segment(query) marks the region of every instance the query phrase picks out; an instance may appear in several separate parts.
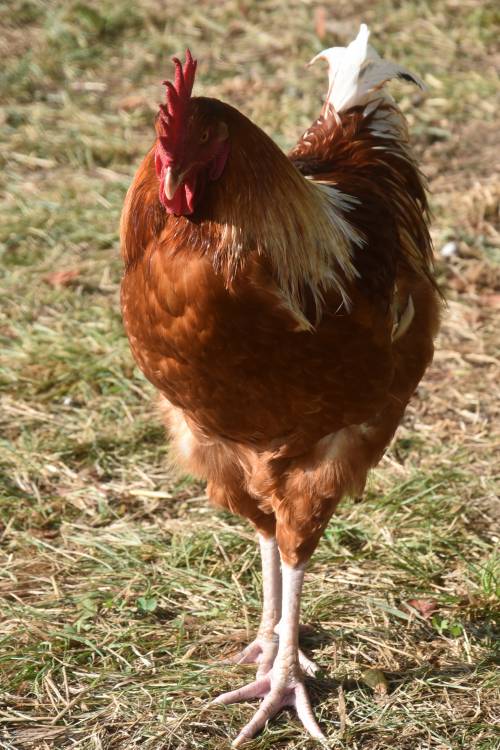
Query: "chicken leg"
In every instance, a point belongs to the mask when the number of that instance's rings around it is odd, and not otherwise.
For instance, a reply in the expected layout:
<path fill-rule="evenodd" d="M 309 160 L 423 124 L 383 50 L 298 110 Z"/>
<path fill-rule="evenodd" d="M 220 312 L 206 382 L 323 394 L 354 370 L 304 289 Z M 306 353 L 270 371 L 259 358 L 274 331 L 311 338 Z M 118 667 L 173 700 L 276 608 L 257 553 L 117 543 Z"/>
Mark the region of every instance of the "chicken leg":
<path fill-rule="evenodd" d="M 257 678 L 267 674 L 273 665 L 278 649 L 278 638 L 280 629 L 282 586 L 282 579 L 278 546 L 275 537 L 266 537 L 258 532 L 258 538 L 261 555 L 263 587 L 263 605 L 260 625 L 255 639 L 241 651 L 227 660 L 229 663 L 242 664 L 249 664 L 254 663 L 258 665 Z M 305 673 L 312 676 L 319 670 L 317 664 L 311 660 L 299 649 L 298 653 L 300 666 Z"/>
<path fill-rule="evenodd" d="M 258 673 L 255 681 L 241 688 L 222 694 L 215 699 L 214 703 L 227 705 L 254 698 L 262 698 L 262 703 L 249 723 L 242 729 L 233 743 L 233 747 L 238 747 L 251 738 L 262 729 L 268 720 L 286 706 L 294 706 L 304 726 L 311 736 L 317 739 L 325 739 L 313 715 L 300 666 L 298 642 L 299 628 L 300 603 L 304 574 L 304 565 L 294 567 L 282 562 L 282 615 L 280 624 L 279 643 L 277 653 L 272 668 L 262 676 Z"/>
<path fill-rule="evenodd" d="M 281 604 L 282 586 L 279 553 L 275 537 L 266 537 L 259 533 L 258 537 L 261 555 L 263 588 L 263 603 L 261 621 L 255 639 L 239 653 L 229 659 L 231 663 L 241 664 L 258 663 L 257 678 L 265 675 L 273 665 L 278 648 L 278 638 L 277 629 L 281 614 Z"/>

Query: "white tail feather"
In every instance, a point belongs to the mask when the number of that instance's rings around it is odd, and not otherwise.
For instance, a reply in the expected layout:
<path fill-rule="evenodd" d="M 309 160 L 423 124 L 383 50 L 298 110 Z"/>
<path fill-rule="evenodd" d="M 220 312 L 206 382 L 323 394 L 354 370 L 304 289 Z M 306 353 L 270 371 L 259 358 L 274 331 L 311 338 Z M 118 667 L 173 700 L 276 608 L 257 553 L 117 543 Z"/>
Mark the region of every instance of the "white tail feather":
<path fill-rule="evenodd" d="M 324 50 L 314 57 L 310 64 L 314 63 L 319 59 L 325 59 L 328 64 L 329 87 L 326 102 L 338 113 L 355 106 L 363 106 L 374 99 L 374 91 L 379 100 L 383 95 L 380 90 L 387 81 L 393 78 L 402 78 L 412 82 L 421 88 L 425 88 L 422 81 L 403 67 L 395 63 L 383 60 L 378 54 L 368 43 L 370 33 L 366 24 L 361 24 L 357 37 L 346 47 L 335 47 Z"/>

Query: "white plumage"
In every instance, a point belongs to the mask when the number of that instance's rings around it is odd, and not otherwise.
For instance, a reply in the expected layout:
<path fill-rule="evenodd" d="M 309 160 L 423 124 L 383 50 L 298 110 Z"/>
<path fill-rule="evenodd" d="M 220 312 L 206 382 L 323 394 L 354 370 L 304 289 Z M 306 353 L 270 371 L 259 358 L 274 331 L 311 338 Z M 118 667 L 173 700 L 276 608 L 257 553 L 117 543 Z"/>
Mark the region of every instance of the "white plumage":
<path fill-rule="evenodd" d="M 387 81 L 394 78 L 403 78 L 411 81 L 421 88 L 425 88 L 422 81 L 403 67 L 390 61 L 383 60 L 373 48 L 368 43 L 370 33 L 366 24 L 361 24 L 357 37 L 346 47 L 333 47 L 322 51 L 311 60 L 310 64 L 314 64 L 319 58 L 327 61 L 329 68 L 328 72 L 329 86 L 326 103 L 339 113 L 355 106 L 362 106 L 373 100 L 373 93 L 377 92 L 378 99 L 385 95 L 379 91 Z"/>

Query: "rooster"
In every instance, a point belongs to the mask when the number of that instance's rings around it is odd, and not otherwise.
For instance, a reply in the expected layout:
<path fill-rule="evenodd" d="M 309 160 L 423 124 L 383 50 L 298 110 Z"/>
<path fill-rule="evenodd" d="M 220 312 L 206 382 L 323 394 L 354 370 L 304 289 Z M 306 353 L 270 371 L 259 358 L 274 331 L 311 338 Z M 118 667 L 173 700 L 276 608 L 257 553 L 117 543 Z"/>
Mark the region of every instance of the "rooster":
<path fill-rule="evenodd" d="M 317 668 L 299 649 L 299 610 L 305 567 L 337 505 L 345 494 L 361 495 L 369 469 L 379 462 L 405 412 L 405 408 L 432 358 L 441 298 L 433 277 L 426 197 L 423 182 L 409 145 L 404 117 L 384 87 L 388 79 L 399 78 L 421 86 L 419 79 L 397 64 L 383 60 L 368 44 L 369 30 L 362 24 L 358 36 L 345 48 L 330 48 L 316 56 L 329 64 L 329 89 L 321 113 L 287 157 L 261 129 L 233 107 L 216 99 L 191 96 L 197 66 L 188 49 L 184 64 L 174 57 L 175 81 L 166 81 L 166 99 L 156 118 L 156 140 L 138 170 L 126 198 L 120 226 L 124 269 L 121 297 L 124 323 L 135 359 L 146 377 L 156 386 L 178 464 L 207 482 L 207 492 L 214 504 L 247 518 L 256 529 L 262 558 L 263 611 L 256 637 L 234 660 L 257 665 L 256 680 L 214 699 L 223 705 L 259 697 L 262 703 L 232 744 L 236 747 L 255 735 L 283 706 L 293 706 L 307 731 L 317 739 L 323 736 L 313 714 L 303 678 Z"/>

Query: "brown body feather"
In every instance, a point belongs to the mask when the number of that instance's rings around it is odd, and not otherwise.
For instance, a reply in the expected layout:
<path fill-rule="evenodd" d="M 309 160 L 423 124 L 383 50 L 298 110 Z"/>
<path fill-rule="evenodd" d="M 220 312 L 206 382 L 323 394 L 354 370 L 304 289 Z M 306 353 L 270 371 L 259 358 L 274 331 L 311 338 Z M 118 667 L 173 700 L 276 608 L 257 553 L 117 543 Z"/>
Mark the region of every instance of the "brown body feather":
<path fill-rule="evenodd" d="M 179 462 L 193 473 L 208 480 L 208 491 L 214 502 L 248 518 L 265 534 L 276 534 L 284 560 L 296 565 L 309 557 L 342 494 L 362 491 L 369 468 L 377 463 L 396 430 L 407 403 L 431 359 L 439 312 L 439 299 L 432 277 L 424 188 L 403 137 L 383 139 L 372 131 L 373 119 L 354 108 L 341 116 L 340 121 L 319 118 L 287 159 L 264 133 L 233 109 L 213 100 L 199 100 L 199 106 L 209 119 L 214 112 L 228 124 L 231 149 L 225 173 L 208 188 L 196 212 L 190 217 L 167 216 L 160 204 L 152 151 L 144 160 L 129 191 L 122 219 L 122 243 L 125 271 L 122 288 L 123 317 L 134 356 L 146 376 L 158 389 Z M 412 301 L 413 317 L 399 338 L 394 333 L 398 318 Z M 334 186 L 338 193 L 316 186 L 314 180 Z"/>

